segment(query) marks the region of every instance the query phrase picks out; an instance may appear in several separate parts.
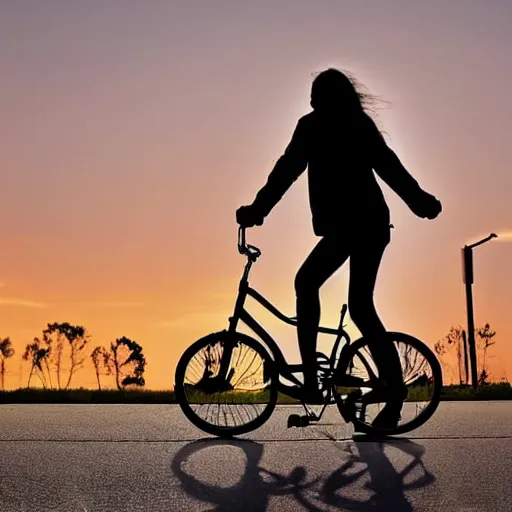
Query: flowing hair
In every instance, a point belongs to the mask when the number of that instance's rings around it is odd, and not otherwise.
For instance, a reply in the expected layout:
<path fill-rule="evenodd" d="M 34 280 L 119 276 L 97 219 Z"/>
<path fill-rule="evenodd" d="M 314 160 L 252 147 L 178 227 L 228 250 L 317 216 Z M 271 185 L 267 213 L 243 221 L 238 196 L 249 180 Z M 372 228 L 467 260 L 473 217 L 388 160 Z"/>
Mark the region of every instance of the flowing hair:
<path fill-rule="evenodd" d="M 390 106 L 389 102 L 369 92 L 367 88 L 358 81 L 352 73 L 332 68 L 330 68 L 324 71 L 313 74 L 314 78 L 311 91 L 311 106 L 316 110 L 339 110 L 346 114 L 351 115 L 365 114 L 373 120 L 379 126 L 377 111 L 378 107 L 382 105 Z"/>

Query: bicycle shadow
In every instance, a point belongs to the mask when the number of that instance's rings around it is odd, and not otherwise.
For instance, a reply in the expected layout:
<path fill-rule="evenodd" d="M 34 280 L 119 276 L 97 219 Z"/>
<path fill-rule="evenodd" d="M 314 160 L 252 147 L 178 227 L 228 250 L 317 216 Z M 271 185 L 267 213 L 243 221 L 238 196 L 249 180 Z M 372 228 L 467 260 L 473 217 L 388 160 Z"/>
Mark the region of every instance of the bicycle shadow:
<path fill-rule="evenodd" d="M 326 476 L 321 475 L 308 481 L 306 467 L 297 465 L 289 474 L 280 474 L 259 466 L 264 450 L 263 444 L 254 441 L 237 439 L 233 440 L 206 438 L 185 445 L 174 457 L 171 464 L 171 469 L 180 482 L 183 490 L 191 497 L 213 507 L 209 510 L 218 512 L 249 511 L 267 511 L 271 496 L 291 496 L 305 509 L 314 512 L 324 512 L 328 510 L 373 511 L 389 511 L 404 512 L 413 510 L 405 494 L 407 490 L 417 489 L 433 483 L 436 477 L 426 469 L 421 459 L 425 451 L 424 447 L 404 438 L 378 441 L 360 439 L 339 445 L 346 460 L 337 470 Z M 245 468 L 236 484 L 228 486 L 206 483 L 186 470 L 187 463 L 202 450 L 213 447 L 235 447 L 241 449 L 245 457 Z M 412 461 L 401 471 L 397 471 L 384 452 L 385 446 L 393 445 L 407 455 L 412 457 Z M 205 458 L 209 474 L 222 474 L 226 469 L 222 462 Z M 407 484 L 403 480 L 420 470 L 423 475 Z M 364 495 L 363 499 L 349 497 Z M 362 478 L 365 483 L 357 483 Z"/>
<path fill-rule="evenodd" d="M 183 490 L 196 499 L 215 506 L 214 510 L 218 512 L 251 511 L 267 511 L 270 496 L 290 494 L 294 494 L 298 502 L 303 504 L 309 510 L 323 512 L 321 508 L 314 508 L 302 498 L 301 491 L 317 483 L 319 478 L 306 483 L 306 469 L 301 466 L 296 467 L 286 476 L 258 467 L 264 449 L 262 444 L 248 440 L 232 440 L 207 438 L 198 440 L 188 444 L 177 453 L 173 459 L 171 469 L 181 482 Z M 236 447 L 243 450 L 246 460 L 245 472 L 237 483 L 229 487 L 222 487 L 204 483 L 186 472 L 183 468 L 189 458 L 201 450 L 212 446 L 231 447 Z M 217 471 L 222 471 L 222 467 L 217 467 Z"/>

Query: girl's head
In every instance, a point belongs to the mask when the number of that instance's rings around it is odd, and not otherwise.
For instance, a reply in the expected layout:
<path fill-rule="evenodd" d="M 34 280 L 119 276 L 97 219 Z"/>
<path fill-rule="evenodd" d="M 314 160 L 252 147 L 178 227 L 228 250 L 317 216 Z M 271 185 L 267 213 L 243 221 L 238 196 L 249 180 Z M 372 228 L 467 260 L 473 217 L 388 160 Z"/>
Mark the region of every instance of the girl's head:
<path fill-rule="evenodd" d="M 334 68 L 329 68 L 316 76 L 313 82 L 311 92 L 311 99 L 310 103 L 313 109 L 319 111 L 342 111 L 345 113 L 363 113 L 368 99 L 370 99 L 369 95 L 358 91 L 355 84 L 355 80 L 351 79 L 344 73 Z"/>

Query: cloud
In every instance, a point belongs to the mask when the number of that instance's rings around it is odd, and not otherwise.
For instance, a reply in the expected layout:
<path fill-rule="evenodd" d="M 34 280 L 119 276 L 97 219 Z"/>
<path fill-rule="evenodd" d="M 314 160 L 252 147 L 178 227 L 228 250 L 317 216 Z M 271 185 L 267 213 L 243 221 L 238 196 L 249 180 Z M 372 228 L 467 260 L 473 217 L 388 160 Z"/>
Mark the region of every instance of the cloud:
<path fill-rule="evenodd" d="M 21 299 L 12 298 L 0 297 L 0 306 L 13 306 L 17 307 L 36 308 L 44 308 L 48 306 L 47 304 L 39 302 Z"/>

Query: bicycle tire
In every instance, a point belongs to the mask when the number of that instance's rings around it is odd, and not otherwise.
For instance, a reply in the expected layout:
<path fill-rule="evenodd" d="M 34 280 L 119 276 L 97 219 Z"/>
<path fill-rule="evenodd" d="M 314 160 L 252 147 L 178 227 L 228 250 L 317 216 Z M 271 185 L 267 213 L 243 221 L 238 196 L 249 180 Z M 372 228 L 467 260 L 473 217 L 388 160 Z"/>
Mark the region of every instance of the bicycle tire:
<path fill-rule="evenodd" d="M 371 435 L 378 435 L 391 436 L 406 433 L 416 429 L 430 419 L 438 407 L 441 399 L 442 383 L 442 371 L 440 363 L 432 350 L 422 341 L 408 334 L 397 332 L 388 332 L 388 336 L 394 341 L 403 343 L 413 348 L 425 358 L 431 369 L 433 382 L 432 397 L 429 403 L 419 415 L 409 422 L 394 428 L 387 429 L 376 427 L 361 421 L 356 418 L 351 418 L 355 431 Z M 340 375 L 345 373 L 351 360 L 359 353 L 362 348 L 369 343 L 366 338 L 362 337 L 349 345 L 341 355 L 338 365 L 338 370 Z M 345 410 L 343 400 L 336 400 L 337 406 L 340 413 L 343 417 Z M 335 388 L 333 393 L 338 393 Z M 361 358 L 360 353 L 357 357 Z"/>
<path fill-rule="evenodd" d="M 215 436 L 228 438 L 250 432 L 262 426 L 271 416 L 276 406 L 278 393 L 278 376 L 274 362 L 270 355 L 263 345 L 256 340 L 242 333 L 229 333 L 225 331 L 218 331 L 199 339 L 186 349 L 176 366 L 174 391 L 176 399 L 182 411 L 189 421 L 197 427 L 205 432 Z M 201 349 L 219 342 L 243 343 L 261 357 L 264 366 L 265 378 L 271 382 L 266 388 L 269 393 L 269 400 L 262 413 L 255 419 L 239 426 L 225 426 L 215 425 L 201 418 L 194 412 L 188 399 L 185 387 L 185 375 L 190 361 Z"/>

